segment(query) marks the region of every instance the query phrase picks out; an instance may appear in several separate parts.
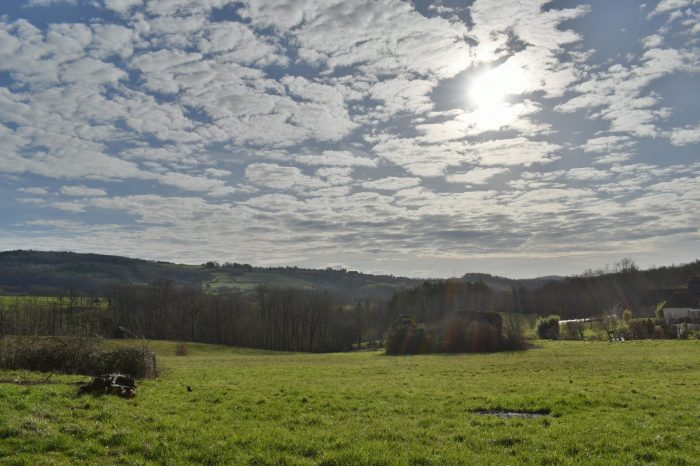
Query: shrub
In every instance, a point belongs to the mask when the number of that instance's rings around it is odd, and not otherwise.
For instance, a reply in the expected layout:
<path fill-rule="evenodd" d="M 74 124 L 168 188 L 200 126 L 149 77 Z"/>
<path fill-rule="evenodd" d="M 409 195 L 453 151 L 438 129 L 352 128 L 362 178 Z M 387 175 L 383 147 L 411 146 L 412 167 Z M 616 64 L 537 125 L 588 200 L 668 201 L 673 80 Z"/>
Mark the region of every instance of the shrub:
<path fill-rule="evenodd" d="M 504 349 L 503 337 L 502 332 L 502 327 L 480 320 L 471 322 L 467 328 L 468 352 L 492 352 L 499 351 Z"/>
<path fill-rule="evenodd" d="M 538 318 L 536 325 L 536 329 L 538 337 L 542 339 L 559 339 L 559 322 L 560 318 L 556 315 L 549 315 L 551 316 L 542 317 Z"/>
<path fill-rule="evenodd" d="M 656 325 L 653 332 L 652 337 L 655 339 L 669 339 L 673 335 L 671 325 L 665 322 Z"/>
<path fill-rule="evenodd" d="M 100 370 L 90 375 L 97 375 L 107 373 L 119 373 L 129 375 L 138 378 L 143 378 L 155 376 L 155 374 L 151 375 L 150 371 L 155 368 L 150 367 L 150 361 L 153 356 L 151 352 L 144 347 L 130 346 L 122 346 L 102 353 L 97 366 Z"/>
<path fill-rule="evenodd" d="M 493 312 L 464 312 L 456 315 L 434 328 L 432 341 L 435 352 L 454 353 L 481 352 L 492 352 L 504 349 L 503 326 L 503 319 L 500 314 Z"/>
<path fill-rule="evenodd" d="M 653 338 L 654 334 L 655 324 L 653 319 L 637 319 L 629 322 L 629 330 L 628 337 L 634 339 L 648 339 Z"/>
<path fill-rule="evenodd" d="M 112 349 L 103 348 L 98 339 L 74 337 L 28 337 L 6 336 L 0 339 L 0 368 L 9 369 L 21 369 L 46 372 L 58 372 L 70 374 L 98 375 L 111 372 L 118 372 L 140 378 L 155 376 L 155 360 L 153 354 L 144 347 L 120 347 Z"/>
<path fill-rule="evenodd" d="M 386 354 L 394 355 L 403 354 L 418 354 L 430 352 L 430 343 L 426 329 L 417 324 L 415 318 L 411 315 L 400 315 L 392 325 L 387 334 L 386 339 Z"/>
<path fill-rule="evenodd" d="M 572 339 L 577 339 L 582 340 L 584 337 L 585 326 L 585 322 L 581 321 L 572 321 L 564 323 L 561 326 L 560 332 L 562 329 L 565 338 Z"/>
<path fill-rule="evenodd" d="M 526 346 L 524 335 L 525 320 L 522 315 L 518 314 L 508 313 L 502 315 L 503 327 L 502 325 L 503 333 L 503 337 L 504 349 L 513 350 L 524 349 Z"/>
<path fill-rule="evenodd" d="M 631 310 L 629 309 L 625 309 L 622 313 L 622 319 L 625 323 L 629 323 L 632 319 L 633 315 Z"/>
<path fill-rule="evenodd" d="M 178 342 L 175 347 L 175 355 L 178 356 L 187 356 L 188 354 L 188 348 L 186 343 L 184 342 Z"/>
<path fill-rule="evenodd" d="M 664 319 L 664 308 L 666 305 L 667 301 L 662 301 L 657 304 L 655 311 L 655 314 L 658 320 L 659 319 Z"/>

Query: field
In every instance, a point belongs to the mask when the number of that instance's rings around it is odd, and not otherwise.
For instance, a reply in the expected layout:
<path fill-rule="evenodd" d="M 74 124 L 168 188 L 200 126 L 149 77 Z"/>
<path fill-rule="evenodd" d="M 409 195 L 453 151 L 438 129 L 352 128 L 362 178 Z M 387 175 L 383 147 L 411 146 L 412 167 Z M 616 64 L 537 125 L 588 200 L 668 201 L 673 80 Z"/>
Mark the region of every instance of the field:
<path fill-rule="evenodd" d="M 204 284 L 207 289 L 218 290 L 228 288 L 242 290 L 251 290 L 262 285 L 276 287 L 295 287 L 305 289 L 313 288 L 313 283 L 303 280 L 279 274 L 256 272 L 248 272 L 238 275 L 231 274 L 224 271 L 212 273 L 212 279 Z"/>
<path fill-rule="evenodd" d="M 151 342 L 166 370 L 158 380 L 142 382 L 135 399 L 77 397 L 74 386 L 63 384 L 32 385 L 0 384 L 0 464 L 217 464 L 296 465 L 413 464 L 696 464 L 700 454 L 700 340 L 681 341 L 587 342 L 537 342 L 543 348 L 520 352 L 483 355 L 389 357 L 377 352 L 330 354 L 289 354 L 189 344 L 189 356 L 175 357 L 173 342 Z M 547 410 L 551 414 L 537 418 L 503 418 L 479 414 L 477 410 Z M 43 379 L 44 374 L 0 371 L 0 378 Z M 84 379 L 76 376 L 52 376 L 51 381 L 66 382 Z"/>

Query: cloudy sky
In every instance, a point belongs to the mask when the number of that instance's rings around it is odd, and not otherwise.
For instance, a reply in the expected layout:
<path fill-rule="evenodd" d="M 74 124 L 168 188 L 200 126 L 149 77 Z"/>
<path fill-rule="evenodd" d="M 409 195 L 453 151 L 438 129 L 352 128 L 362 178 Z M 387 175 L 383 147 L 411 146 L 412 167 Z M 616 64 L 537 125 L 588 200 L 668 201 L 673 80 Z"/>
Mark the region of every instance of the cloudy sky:
<path fill-rule="evenodd" d="M 332 266 L 413 276 L 448 276 L 475 270 L 517 277 L 579 272 L 630 256 L 643 266 L 693 261 L 700 253 L 700 0 L 614 1 L 477 0 L 473 2 L 370 0 L 2 0 L 0 12 L 0 249 L 76 250 L 196 263 L 211 259 L 266 265 Z"/>

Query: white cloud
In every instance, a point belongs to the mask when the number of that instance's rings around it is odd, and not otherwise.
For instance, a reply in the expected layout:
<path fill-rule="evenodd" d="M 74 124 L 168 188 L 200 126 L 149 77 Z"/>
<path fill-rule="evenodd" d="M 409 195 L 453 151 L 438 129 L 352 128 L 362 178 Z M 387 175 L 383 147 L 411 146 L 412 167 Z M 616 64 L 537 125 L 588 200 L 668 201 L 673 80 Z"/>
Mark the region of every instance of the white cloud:
<path fill-rule="evenodd" d="M 683 146 L 700 142 L 700 124 L 694 126 L 690 126 L 683 128 L 674 128 L 670 133 L 669 137 L 672 144 L 676 146 Z"/>
<path fill-rule="evenodd" d="M 366 189 L 378 190 L 393 191 L 414 187 L 420 184 L 420 178 L 391 177 L 387 177 L 380 179 L 362 182 L 361 186 Z"/>
<path fill-rule="evenodd" d="M 83 203 L 75 202 L 53 202 L 49 205 L 54 208 L 63 211 L 74 213 L 80 213 L 85 211 L 85 206 Z"/>
<path fill-rule="evenodd" d="M 63 194 L 69 196 L 80 196 L 84 197 L 99 196 L 103 196 L 108 195 L 106 191 L 102 189 L 86 187 L 87 186 L 63 186 L 60 191 Z"/>
<path fill-rule="evenodd" d="M 349 3 L 341 0 L 323 1 L 262 0 L 246 4 L 240 13 L 256 26 L 277 28 L 286 31 L 300 46 L 300 57 L 317 65 L 323 62 L 330 70 L 353 66 L 360 71 L 376 75 L 400 74 L 411 72 L 424 76 L 451 77 L 467 67 L 466 59 L 469 49 L 465 39 L 467 30 L 464 25 L 438 17 L 428 18 L 421 15 L 407 3 L 391 0 L 382 2 L 366 1 Z"/>
<path fill-rule="evenodd" d="M 370 167 L 374 167 L 377 165 L 376 160 L 370 158 L 358 156 L 349 151 L 327 150 L 318 155 L 297 155 L 293 157 L 293 161 L 307 165 L 321 165 L 347 167 L 355 166 Z"/>
<path fill-rule="evenodd" d="M 18 191 L 23 192 L 28 194 L 39 195 L 48 195 L 49 191 L 45 188 L 39 187 L 25 187 L 27 188 L 22 187 L 24 188 L 19 188 Z"/>
<path fill-rule="evenodd" d="M 245 170 L 245 176 L 251 183 L 268 188 L 282 190 L 295 188 L 304 189 L 320 188 L 327 185 L 320 180 L 310 176 L 304 175 L 299 168 L 269 163 L 255 163 L 247 166 Z"/>
<path fill-rule="evenodd" d="M 496 3 L 486 0 L 477 0 L 469 10 L 475 25 L 469 34 L 479 42 L 472 56 L 475 63 L 488 63 L 510 55 L 508 62 L 514 63 L 527 73 L 525 93 L 542 90 L 550 97 L 561 96 L 570 84 L 578 80 L 579 72 L 574 63 L 560 61 L 559 56 L 566 45 L 579 41 L 582 37 L 573 31 L 561 28 L 560 24 L 565 21 L 574 19 L 587 13 L 591 8 L 583 5 L 568 9 L 550 9 L 545 12 L 542 8 L 549 2 L 545 0 L 533 0 L 529 1 L 509 0 Z M 511 53 L 507 43 L 514 37 L 527 45 L 521 50 Z"/>
<path fill-rule="evenodd" d="M 653 34 L 648 36 L 647 36 L 642 39 L 642 44 L 644 48 L 649 49 L 656 48 L 662 45 L 663 41 L 663 37 L 658 34 Z"/>
<path fill-rule="evenodd" d="M 590 167 L 582 167 L 580 168 L 575 168 L 570 170 L 566 173 L 566 177 L 570 179 L 578 180 L 583 181 L 590 181 L 603 180 L 610 177 L 611 173 L 606 171 L 600 170 Z"/>
<path fill-rule="evenodd" d="M 208 168 L 203 172 L 207 175 L 214 178 L 224 178 L 229 176 L 232 174 L 231 171 L 227 170 L 220 169 L 214 168 Z"/>
<path fill-rule="evenodd" d="M 454 183 L 473 184 L 485 184 L 493 177 L 510 171 L 506 168 L 484 168 L 478 167 L 463 173 L 455 173 L 451 174 L 446 177 L 447 181 Z"/>
<path fill-rule="evenodd" d="M 602 136 L 589 139 L 582 147 L 585 152 L 601 153 L 608 152 L 625 150 L 635 145 L 635 142 L 628 136 L 616 136 L 613 135 L 609 136 Z"/>
<path fill-rule="evenodd" d="M 105 7 L 116 12 L 121 13 L 125 13 L 131 8 L 137 5 L 141 5 L 143 0 L 103 0 Z"/>
<path fill-rule="evenodd" d="M 533 141 L 526 138 L 519 137 L 510 139 L 491 140 L 475 144 L 470 146 L 470 150 L 474 152 L 478 157 L 481 164 L 487 166 L 500 165 L 513 166 L 517 165 L 530 166 L 536 163 L 550 163 L 560 158 L 557 153 L 562 147 L 558 145 L 544 141 Z"/>
<path fill-rule="evenodd" d="M 600 108 L 596 113 L 589 114 L 592 118 L 610 120 L 610 131 L 622 132 L 639 136 L 653 137 L 659 135 L 658 122 L 668 117 L 668 109 L 654 108 L 659 103 L 659 97 L 653 94 L 643 95 L 644 90 L 654 81 L 673 72 L 687 68 L 692 56 L 685 52 L 673 49 L 663 49 L 655 48 L 643 52 L 640 65 L 627 67 L 620 64 L 612 65 L 606 70 L 597 73 L 590 79 L 576 86 L 575 90 L 581 94 L 557 105 L 555 109 L 562 112 L 570 112 Z"/>
<path fill-rule="evenodd" d="M 545 0 L 475 1 L 472 6 L 452 9 L 435 4 L 426 17 L 407 1 L 269 0 L 232 4 L 226 0 L 100 0 L 105 9 L 84 19 L 80 8 L 65 9 L 71 22 L 48 25 L 30 18 L 41 13 L 38 6 L 24 19 L 0 18 L 0 171 L 11 192 L 29 195 L 12 201 L 34 218 L 21 227 L 9 223 L 2 231 L 2 246 L 97 249 L 117 253 L 147 251 L 150 257 L 199 261 L 204 257 L 273 264 L 292 258 L 308 265 L 359 262 L 361 268 L 404 272 L 451 260 L 539 257 L 649 248 L 652 242 L 673 237 L 662 219 L 670 216 L 685 229 L 697 231 L 698 177 L 688 146 L 699 141 L 697 123 L 669 107 L 660 78 L 698 70 L 695 6 L 664 1 L 654 6 L 665 18 L 640 25 L 633 40 L 614 45 L 628 48 L 604 63 L 605 50 L 589 50 L 579 18 L 588 13 L 594 23 L 604 11 L 583 6 L 560 9 Z M 501 84 L 499 102 L 477 107 L 469 98 L 469 86 L 488 68 Z M 65 219 L 87 211 L 85 223 Z M 406 269 L 406 258 L 424 261 Z M 53 202 L 59 192 L 70 202 Z M 649 145 L 642 137 L 662 136 Z M 233 9 L 244 21 L 233 21 Z"/>
<path fill-rule="evenodd" d="M 29 0 L 27 3 L 27 7 L 43 7 L 52 5 L 56 4 L 73 5 L 77 4 L 77 0 Z"/>
<path fill-rule="evenodd" d="M 474 110 L 461 112 L 452 118 L 445 121 L 417 125 L 416 129 L 421 133 L 420 140 L 426 142 L 444 142 L 482 134 L 491 131 L 506 130 L 513 129 L 525 135 L 533 135 L 549 129 L 546 125 L 535 123 L 527 117 L 539 111 L 540 107 L 531 100 L 512 104 L 505 102 L 483 108 L 478 108 Z"/>
<path fill-rule="evenodd" d="M 695 0 L 661 0 L 653 11 L 648 14 L 647 18 L 650 19 L 658 14 L 667 13 L 671 11 L 679 9 L 684 8 L 696 2 Z"/>

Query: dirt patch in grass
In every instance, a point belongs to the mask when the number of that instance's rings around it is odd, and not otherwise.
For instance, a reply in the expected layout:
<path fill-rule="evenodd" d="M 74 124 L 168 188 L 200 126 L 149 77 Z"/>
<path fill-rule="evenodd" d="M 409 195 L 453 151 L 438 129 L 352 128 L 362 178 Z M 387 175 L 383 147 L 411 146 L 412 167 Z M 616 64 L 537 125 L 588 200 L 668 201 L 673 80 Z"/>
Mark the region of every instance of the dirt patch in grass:
<path fill-rule="evenodd" d="M 488 416 L 494 416 L 502 418 L 534 418 L 546 416 L 550 415 L 551 411 L 549 409 L 531 410 L 503 410 L 505 409 L 487 410 L 483 409 L 474 411 L 476 414 Z"/>

